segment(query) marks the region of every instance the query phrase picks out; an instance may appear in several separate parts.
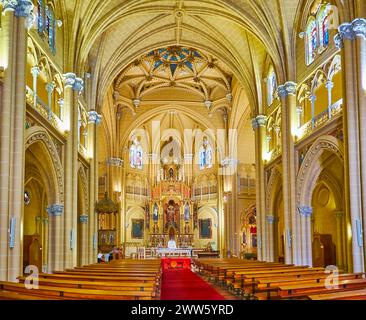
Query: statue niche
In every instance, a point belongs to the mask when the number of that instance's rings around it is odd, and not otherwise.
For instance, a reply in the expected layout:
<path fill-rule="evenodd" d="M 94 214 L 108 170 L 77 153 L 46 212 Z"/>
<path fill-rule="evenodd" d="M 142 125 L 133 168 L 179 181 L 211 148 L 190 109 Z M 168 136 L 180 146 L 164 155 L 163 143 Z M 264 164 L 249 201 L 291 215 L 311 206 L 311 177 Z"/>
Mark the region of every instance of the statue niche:
<path fill-rule="evenodd" d="M 170 200 L 164 207 L 164 228 L 166 233 L 170 228 L 172 228 L 178 231 L 179 229 L 179 216 L 180 218 L 179 211 L 179 205 L 174 202 L 174 200 Z"/>

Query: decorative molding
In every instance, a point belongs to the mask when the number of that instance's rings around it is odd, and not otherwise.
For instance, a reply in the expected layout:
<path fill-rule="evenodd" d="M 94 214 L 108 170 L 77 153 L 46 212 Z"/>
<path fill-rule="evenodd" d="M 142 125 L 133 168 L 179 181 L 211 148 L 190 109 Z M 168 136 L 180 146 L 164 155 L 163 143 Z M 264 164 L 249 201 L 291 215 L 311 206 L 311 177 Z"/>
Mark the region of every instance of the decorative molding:
<path fill-rule="evenodd" d="M 97 111 L 93 110 L 88 112 L 88 121 L 89 123 L 93 123 L 97 125 L 101 123 L 102 119 L 102 117 Z"/>
<path fill-rule="evenodd" d="M 331 152 L 335 154 L 343 161 L 343 150 L 341 142 L 336 138 L 332 136 L 323 136 L 315 141 L 312 145 L 307 152 L 299 170 L 297 178 L 296 186 L 297 194 L 297 205 L 300 206 L 300 203 L 305 203 L 309 204 L 311 200 L 309 199 L 305 200 L 306 196 L 311 194 L 311 190 L 309 190 L 315 182 L 314 177 L 311 176 L 315 174 L 315 175 L 319 176 L 320 172 L 316 173 L 312 167 L 312 163 L 314 163 L 317 156 L 321 154 L 322 151 L 326 150 Z M 319 167 L 318 171 L 321 169 Z"/>
<path fill-rule="evenodd" d="M 46 132 L 39 132 L 39 131 L 30 135 L 27 139 L 25 145 L 25 150 L 35 143 L 41 141 L 44 143 L 50 155 L 51 160 L 54 166 L 58 188 L 59 198 L 60 204 L 64 204 L 64 182 L 63 177 L 64 171 L 58 153 L 57 149 L 55 145 Z"/>
<path fill-rule="evenodd" d="M 89 216 L 87 215 L 80 215 L 79 218 L 79 223 L 83 224 L 87 224 L 89 220 Z"/>
<path fill-rule="evenodd" d="M 106 164 L 112 166 L 118 167 L 122 167 L 124 162 L 122 159 L 118 158 L 109 158 L 106 160 Z"/>
<path fill-rule="evenodd" d="M 80 162 L 79 164 L 79 168 L 78 172 L 81 182 L 84 196 L 85 208 L 86 212 L 89 212 L 89 187 L 88 180 L 84 167 Z"/>
<path fill-rule="evenodd" d="M 304 216 L 307 217 L 311 216 L 313 212 L 313 208 L 309 206 L 299 206 L 298 209 L 299 213 Z"/>
<path fill-rule="evenodd" d="M 271 208 L 273 204 L 272 203 L 273 199 L 272 198 L 272 192 L 274 187 L 275 187 L 278 180 L 279 178 L 280 180 L 281 175 L 280 171 L 275 167 L 273 167 L 270 174 L 270 177 L 267 184 L 266 193 L 266 208 L 267 212 L 271 212 L 272 210 Z"/>
<path fill-rule="evenodd" d="M 64 206 L 59 204 L 53 204 L 49 206 L 48 206 L 46 210 L 49 216 L 61 216 L 64 211 Z"/>
<path fill-rule="evenodd" d="M 296 95 L 297 90 L 296 88 L 297 84 L 296 83 L 292 81 L 289 81 L 282 85 L 280 85 L 278 86 L 277 91 L 278 96 L 282 98 L 286 98 L 289 95 Z"/>

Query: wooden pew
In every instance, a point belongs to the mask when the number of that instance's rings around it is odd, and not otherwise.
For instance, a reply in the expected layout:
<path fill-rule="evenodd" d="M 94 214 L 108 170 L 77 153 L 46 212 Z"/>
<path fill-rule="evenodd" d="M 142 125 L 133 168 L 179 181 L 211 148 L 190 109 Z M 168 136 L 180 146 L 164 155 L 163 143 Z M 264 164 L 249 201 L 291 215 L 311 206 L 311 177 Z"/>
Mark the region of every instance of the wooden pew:
<path fill-rule="evenodd" d="M 279 285 L 277 293 L 278 297 L 283 298 L 303 298 L 311 294 L 316 294 L 324 292 L 329 292 L 327 293 L 335 292 L 366 288 L 366 279 L 350 279 L 346 280 L 338 280 L 338 288 L 335 287 L 327 288 L 324 282 L 322 283 L 303 283 L 288 285 Z"/>
<path fill-rule="evenodd" d="M 21 283 L 13 283 L 4 281 L 0 281 L 0 291 L 9 291 L 16 292 L 24 294 L 30 294 L 30 291 L 35 292 L 37 296 L 44 296 L 45 300 L 51 297 L 60 297 L 64 298 L 82 300 L 82 299 L 115 300 L 151 300 L 155 298 L 154 294 L 152 292 L 142 291 L 111 290 L 105 290 L 83 289 L 62 287 L 58 287 L 39 285 L 38 289 L 29 290 Z"/>
<path fill-rule="evenodd" d="M 355 290 L 339 292 L 331 293 L 325 293 L 310 295 L 309 294 L 308 299 L 313 300 L 366 300 L 366 289 L 362 289 L 360 290 Z"/>
<path fill-rule="evenodd" d="M 38 281 L 38 284 L 41 285 L 61 287 L 77 288 L 82 289 L 92 289 L 115 290 L 138 291 L 151 291 L 151 292 L 156 290 L 156 285 L 153 281 L 149 282 L 124 281 L 90 281 L 70 280 L 52 279 L 34 278 L 33 281 Z M 24 283 L 26 278 L 24 277 L 19 277 L 19 282 Z"/>

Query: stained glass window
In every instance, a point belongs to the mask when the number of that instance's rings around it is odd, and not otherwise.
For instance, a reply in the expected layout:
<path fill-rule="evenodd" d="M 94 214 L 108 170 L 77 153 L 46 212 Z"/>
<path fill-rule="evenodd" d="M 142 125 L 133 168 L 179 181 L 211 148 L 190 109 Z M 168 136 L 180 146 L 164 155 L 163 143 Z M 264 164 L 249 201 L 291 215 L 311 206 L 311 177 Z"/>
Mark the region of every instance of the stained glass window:
<path fill-rule="evenodd" d="M 138 141 L 134 141 L 131 146 L 130 149 L 130 165 L 132 168 L 141 169 L 142 169 L 143 165 L 143 150 L 141 146 Z"/>
<path fill-rule="evenodd" d="M 273 103 L 274 99 L 274 95 L 276 91 L 277 82 L 276 79 L 276 75 L 272 67 L 267 78 L 267 105 L 269 106 Z"/>
<path fill-rule="evenodd" d="M 37 0 L 37 28 L 39 33 L 43 33 L 44 29 L 44 0 Z"/>
<path fill-rule="evenodd" d="M 319 5 L 317 11 L 311 16 L 309 18 L 305 32 L 305 42 L 306 60 L 306 64 L 309 65 L 314 61 L 317 55 L 322 53 L 329 45 L 329 4 L 323 4 Z"/>
<path fill-rule="evenodd" d="M 200 170 L 208 168 L 211 168 L 213 163 L 213 159 L 212 148 L 208 142 L 206 137 L 205 137 L 202 145 L 199 150 L 199 162 Z"/>
<path fill-rule="evenodd" d="M 45 9 L 46 15 L 46 31 L 48 38 L 49 47 L 50 47 L 52 53 L 55 54 L 56 50 L 55 49 L 55 36 L 56 26 L 56 22 L 53 10 L 52 9 L 50 6 L 46 5 Z"/>
<path fill-rule="evenodd" d="M 319 38 L 319 46 L 322 50 L 323 49 L 327 48 L 329 44 L 329 25 L 328 10 L 327 5 L 324 5 L 320 7 L 317 17 L 318 30 Z"/>
<path fill-rule="evenodd" d="M 317 25 L 315 20 L 312 16 L 309 20 L 307 27 L 306 34 L 306 51 L 307 65 L 310 65 L 315 59 L 317 51 L 318 43 L 317 29 Z"/>

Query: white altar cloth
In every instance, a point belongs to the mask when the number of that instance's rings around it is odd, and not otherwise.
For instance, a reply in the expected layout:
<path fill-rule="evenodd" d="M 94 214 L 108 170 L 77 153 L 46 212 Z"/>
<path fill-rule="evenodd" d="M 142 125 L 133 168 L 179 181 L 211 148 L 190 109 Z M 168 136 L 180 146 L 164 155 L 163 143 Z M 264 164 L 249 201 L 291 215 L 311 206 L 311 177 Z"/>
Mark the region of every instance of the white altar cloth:
<path fill-rule="evenodd" d="M 178 248 L 174 249 L 164 248 L 157 248 L 156 250 L 156 254 L 159 256 L 163 257 L 174 256 L 180 256 L 191 257 L 192 255 L 192 249 L 186 248 Z"/>

